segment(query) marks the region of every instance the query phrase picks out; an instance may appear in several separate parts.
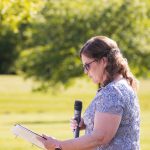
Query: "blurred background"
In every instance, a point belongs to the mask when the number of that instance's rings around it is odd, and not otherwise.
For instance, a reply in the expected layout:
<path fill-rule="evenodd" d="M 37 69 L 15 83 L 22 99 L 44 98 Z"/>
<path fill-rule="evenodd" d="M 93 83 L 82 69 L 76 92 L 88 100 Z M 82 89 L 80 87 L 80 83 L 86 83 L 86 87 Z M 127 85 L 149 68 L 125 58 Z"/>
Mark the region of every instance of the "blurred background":
<path fill-rule="evenodd" d="M 19 138 L 15 138 L 11 131 L 14 124 L 19 123 L 32 130 L 39 133 L 44 133 L 60 139 L 74 138 L 70 128 L 69 120 L 74 114 L 73 110 L 74 100 L 79 99 L 83 101 L 83 112 L 89 104 L 96 92 L 98 86 L 93 84 L 83 73 L 82 66 L 79 56 L 79 50 L 86 41 L 93 36 L 100 35 L 108 36 L 117 42 L 123 54 L 128 60 L 131 69 L 135 76 L 139 79 L 140 83 L 138 94 L 141 108 L 141 150 L 150 150 L 150 144 L 150 62 L 150 0 L 144 0 L 73 0 L 75 1 L 67 0 L 1 0 L 0 3 L 0 119 L 0 149 L 9 150 L 39 149 L 27 142 Z"/>

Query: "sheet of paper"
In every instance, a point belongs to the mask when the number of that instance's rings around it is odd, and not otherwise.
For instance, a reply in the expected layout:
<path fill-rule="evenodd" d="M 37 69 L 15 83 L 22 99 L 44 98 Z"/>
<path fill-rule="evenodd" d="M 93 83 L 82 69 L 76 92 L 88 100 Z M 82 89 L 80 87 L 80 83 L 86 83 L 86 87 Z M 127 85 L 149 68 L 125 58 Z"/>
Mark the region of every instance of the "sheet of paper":
<path fill-rule="evenodd" d="M 42 136 L 37 134 L 38 133 L 35 133 L 32 131 L 26 128 L 21 125 L 18 124 L 16 125 L 12 128 L 12 132 L 18 137 L 20 137 L 33 144 L 39 147 L 40 148 L 44 149 L 45 150 L 44 145 L 43 146 L 42 142 L 40 142 L 37 138 L 37 137 L 41 137 L 44 138 Z"/>

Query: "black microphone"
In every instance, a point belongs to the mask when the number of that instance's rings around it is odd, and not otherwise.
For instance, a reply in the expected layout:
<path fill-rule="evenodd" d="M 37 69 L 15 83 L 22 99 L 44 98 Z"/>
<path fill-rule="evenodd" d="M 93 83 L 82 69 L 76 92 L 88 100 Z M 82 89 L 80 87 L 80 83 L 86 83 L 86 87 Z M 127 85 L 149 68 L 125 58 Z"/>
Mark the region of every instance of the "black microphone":
<path fill-rule="evenodd" d="M 77 122 L 78 126 L 77 127 L 74 131 L 74 138 L 80 137 L 79 136 L 79 130 L 80 132 L 79 124 L 81 120 L 81 116 L 82 106 L 82 102 L 78 100 L 76 100 L 74 106 L 74 118 Z"/>

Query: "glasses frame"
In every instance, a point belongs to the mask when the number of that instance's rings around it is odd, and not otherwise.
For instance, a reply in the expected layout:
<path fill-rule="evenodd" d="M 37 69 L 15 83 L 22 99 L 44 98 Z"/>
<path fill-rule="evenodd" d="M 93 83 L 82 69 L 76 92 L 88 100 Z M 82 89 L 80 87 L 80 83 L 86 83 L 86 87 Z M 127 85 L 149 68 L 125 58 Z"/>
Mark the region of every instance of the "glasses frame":
<path fill-rule="evenodd" d="M 83 66 L 83 68 L 84 72 L 88 72 L 90 68 L 90 66 L 92 63 L 98 61 L 96 59 L 88 63 L 85 63 Z"/>

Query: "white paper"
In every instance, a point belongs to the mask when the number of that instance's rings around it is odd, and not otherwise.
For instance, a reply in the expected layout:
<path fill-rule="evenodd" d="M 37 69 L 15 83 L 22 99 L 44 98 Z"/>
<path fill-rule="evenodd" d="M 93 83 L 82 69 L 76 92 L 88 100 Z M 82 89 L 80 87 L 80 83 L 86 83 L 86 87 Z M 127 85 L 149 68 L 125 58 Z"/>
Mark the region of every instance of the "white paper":
<path fill-rule="evenodd" d="M 36 138 L 39 137 L 43 137 L 39 135 L 24 127 L 18 124 L 16 125 L 12 128 L 12 132 L 18 137 L 20 137 L 33 144 L 39 147 L 40 148 L 44 149 L 45 150 L 45 148 L 42 142 L 41 142 Z"/>

